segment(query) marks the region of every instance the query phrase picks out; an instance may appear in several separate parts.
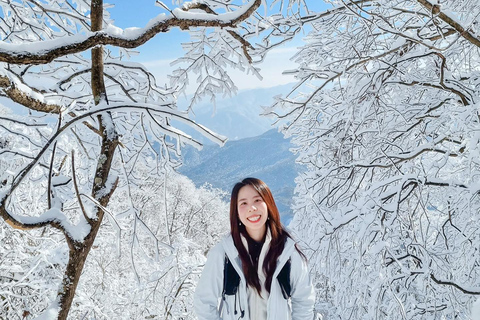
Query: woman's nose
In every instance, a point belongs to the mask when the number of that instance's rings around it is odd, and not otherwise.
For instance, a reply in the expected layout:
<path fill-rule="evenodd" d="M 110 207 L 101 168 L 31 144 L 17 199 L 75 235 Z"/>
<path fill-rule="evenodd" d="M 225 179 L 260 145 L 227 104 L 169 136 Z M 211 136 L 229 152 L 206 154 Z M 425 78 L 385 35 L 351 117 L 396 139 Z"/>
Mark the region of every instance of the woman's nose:
<path fill-rule="evenodd" d="M 253 204 L 251 207 L 250 205 L 249 211 L 251 212 L 252 211 L 256 211 L 257 209 Z"/>

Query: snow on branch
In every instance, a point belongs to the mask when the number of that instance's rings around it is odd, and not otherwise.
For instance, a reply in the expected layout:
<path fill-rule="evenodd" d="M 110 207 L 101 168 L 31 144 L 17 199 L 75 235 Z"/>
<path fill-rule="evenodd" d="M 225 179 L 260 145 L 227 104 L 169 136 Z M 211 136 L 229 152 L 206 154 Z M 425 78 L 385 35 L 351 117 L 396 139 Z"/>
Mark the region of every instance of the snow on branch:
<path fill-rule="evenodd" d="M 40 112 L 53 113 L 57 114 L 60 113 L 61 106 L 49 103 L 45 101 L 43 95 L 33 90 L 24 84 L 12 82 L 7 76 L 0 75 L 0 88 L 2 88 L 7 96 L 13 101 L 22 105 L 30 109 L 35 110 Z"/>
<path fill-rule="evenodd" d="M 35 217 L 18 216 L 7 211 L 6 206 L 6 202 L 7 198 L 3 198 L 0 204 L 0 215 L 12 228 L 20 230 L 28 230 L 51 226 L 61 231 L 71 239 L 75 241 L 82 241 L 89 232 L 90 228 L 89 224 L 83 219 L 76 225 L 72 225 L 68 220 L 64 213 L 57 208 L 52 208 L 44 212 L 41 216 Z"/>
<path fill-rule="evenodd" d="M 50 138 L 27 166 L 21 170 L 13 181 L 9 191 L 3 192 L 0 196 L 0 216 L 11 226 L 16 229 L 26 230 L 45 227 L 49 225 L 60 230 L 71 238 L 76 241 L 81 241 L 88 232 L 73 232 L 76 230 L 86 230 L 92 218 L 85 211 L 82 205 L 83 214 L 85 219 L 81 219 L 85 227 L 81 227 L 71 225 L 65 215 L 58 208 L 53 207 L 38 217 L 30 217 L 18 216 L 12 213 L 8 212 L 7 207 L 8 199 L 39 162 L 44 155 L 57 140 L 61 137 L 65 130 L 70 128 L 84 119 L 106 112 L 126 110 L 138 110 L 147 112 L 151 118 L 162 117 L 168 117 L 182 122 L 197 130 L 210 139 L 222 144 L 226 141 L 225 137 L 219 136 L 192 120 L 188 119 L 185 114 L 173 109 L 169 108 L 168 105 L 161 106 L 149 104 L 123 104 L 119 103 L 110 105 L 100 105 L 86 113 L 78 116 L 61 126 Z M 177 136 L 179 143 L 186 142 L 194 145 L 198 148 L 200 145 L 189 136 L 181 131 L 169 126 L 162 128 Z M 158 125 L 159 121 L 153 121 Z M 79 195 L 78 189 L 76 189 L 77 195 Z M 113 185 L 118 183 L 117 179 Z"/>
<path fill-rule="evenodd" d="M 476 46 L 480 48 L 480 40 L 477 36 L 476 38 L 473 33 L 466 29 L 458 22 L 440 10 L 440 6 L 432 4 L 426 0 L 417 0 L 419 3 L 429 10 L 432 14 L 437 16 L 452 27 L 463 37 L 471 43 Z"/>
<path fill-rule="evenodd" d="M 83 35 L 75 35 L 65 38 L 61 38 L 50 40 L 16 44 L 0 42 L 0 61 L 15 64 L 43 64 L 48 63 L 59 57 L 67 55 L 81 52 L 99 45 L 111 45 L 124 48 L 135 48 L 143 44 L 152 38 L 157 34 L 167 32 L 172 28 L 177 27 L 183 30 L 187 30 L 194 27 L 212 27 L 221 28 L 234 27 L 252 14 L 261 4 L 262 0 L 254 0 L 233 12 L 229 12 L 220 14 L 213 14 L 206 10 L 203 12 L 192 12 L 177 8 L 172 11 L 172 15 L 168 15 L 162 14 L 153 19 L 143 28 L 128 28 L 124 30 L 112 25 L 103 30 L 96 32 L 90 32 Z"/>

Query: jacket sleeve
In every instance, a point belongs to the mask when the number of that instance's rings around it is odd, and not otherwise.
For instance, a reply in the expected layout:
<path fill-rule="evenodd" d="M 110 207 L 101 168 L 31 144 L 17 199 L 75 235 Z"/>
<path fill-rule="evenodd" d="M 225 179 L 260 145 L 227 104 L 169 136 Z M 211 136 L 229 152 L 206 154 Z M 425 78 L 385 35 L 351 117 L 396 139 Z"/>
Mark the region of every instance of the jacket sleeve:
<path fill-rule="evenodd" d="M 315 291 L 310 278 L 307 263 L 295 249 L 292 259 L 291 275 L 292 287 L 291 304 L 292 302 L 292 320 L 314 320 Z"/>
<path fill-rule="evenodd" d="M 199 320 L 219 320 L 220 316 L 218 312 L 218 304 L 221 297 L 223 284 L 223 267 L 225 254 L 221 245 L 222 244 L 218 244 L 210 250 L 207 256 L 207 260 L 195 291 L 194 298 L 194 309 Z"/>

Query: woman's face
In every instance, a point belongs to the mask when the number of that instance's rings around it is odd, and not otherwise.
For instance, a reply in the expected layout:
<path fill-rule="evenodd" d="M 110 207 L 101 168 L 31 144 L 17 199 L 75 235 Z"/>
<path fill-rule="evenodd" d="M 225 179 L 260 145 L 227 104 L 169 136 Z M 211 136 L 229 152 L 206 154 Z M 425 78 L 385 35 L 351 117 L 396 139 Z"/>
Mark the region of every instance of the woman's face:
<path fill-rule="evenodd" d="M 250 185 L 246 185 L 239 190 L 237 206 L 240 221 L 244 224 L 249 235 L 253 240 L 260 241 L 262 240 L 266 230 L 266 223 L 268 216 L 267 206 L 258 192 Z"/>

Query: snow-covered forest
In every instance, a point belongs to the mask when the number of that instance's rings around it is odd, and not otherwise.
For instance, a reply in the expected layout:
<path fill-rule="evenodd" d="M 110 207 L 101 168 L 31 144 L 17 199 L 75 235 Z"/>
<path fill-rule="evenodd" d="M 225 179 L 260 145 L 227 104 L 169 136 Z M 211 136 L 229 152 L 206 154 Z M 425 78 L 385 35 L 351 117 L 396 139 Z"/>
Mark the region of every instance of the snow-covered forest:
<path fill-rule="evenodd" d="M 480 6 L 476 0 L 326 0 L 329 9 L 314 11 L 316 0 L 253 0 L 153 1 L 150 5 L 159 15 L 137 28 L 119 29 L 103 0 L 1 0 L 0 41 L 0 307 L 0 319 L 195 319 L 191 298 L 208 249 L 228 230 L 226 193 L 208 186 L 196 188 L 189 179 L 176 173 L 186 143 L 201 149 L 200 134 L 221 146 L 228 139 L 192 120 L 197 102 L 236 94 L 237 89 L 229 74 L 233 68 L 261 78 L 261 64 L 270 51 L 292 41 L 303 41 L 293 58 L 297 68 L 284 71 L 298 79 L 288 94 L 274 97 L 264 113 L 295 146 L 293 151 L 305 169 L 296 179 L 293 222 L 289 226 L 307 254 L 317 293 L 317 311 L 326 319 L 480 319 L 479 212 L 480 115 L 478 98 L 480 90 Z M 156 37 L 161 37 L 176 28 L 191 33 L 167 86 L 159 86 L 148 68 L 129 59 L 134 49 Z M 175 101 L 187 90 L 194 92 L 187 110 L 180 109 Z M 181 123 L 195 130 L 191 136 L 175 126 Z"/>

